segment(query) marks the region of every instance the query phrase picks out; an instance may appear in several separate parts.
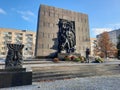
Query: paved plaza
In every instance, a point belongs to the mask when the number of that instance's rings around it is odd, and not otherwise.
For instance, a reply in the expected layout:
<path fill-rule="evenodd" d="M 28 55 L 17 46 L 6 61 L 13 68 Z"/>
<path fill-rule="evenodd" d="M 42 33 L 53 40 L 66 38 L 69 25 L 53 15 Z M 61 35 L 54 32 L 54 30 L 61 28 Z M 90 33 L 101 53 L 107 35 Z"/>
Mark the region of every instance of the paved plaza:
<path fill-rule="evenodd" d="M 4 88 L 0 89 L 1 90 L 120 90 L 120 76 L 119 74 L 117 75 L 111 75 L 99 76 L 85 77 L 79 78 L 67 79 L 61 80 L 49 81 L 33 82 L 33 84 L 32 85 L 22 86 L 12 87 L 8 88 Z M 72 66 L 81 65 L 87 65 L 87 64 L 91 65 L 100 64 L 98 63 L 75 63 L 69 62 L 69 63 L 64 62 L 56 63 L 47 63 L 41 64 L 45 61 L 41 61 L 42 63 L 35 64 L 34 60 L 33 62 L 29 62 L 32 64 L 25 64 L 22 66 L 28 68 L 26 69 L 31 69 L 31 67 L 38 67 L 55 66 L 62 66 L 67 65 L 65 66 L 74 65 Z M 104 64 L 120 64 L 120 61 L 119 60 L 115 60 L 115 61 L 112 60 L 104 63 L 101 63 L 101 65 Z M 3 66 L 5 65 L 1 65 Z M 4 67 L 0 67 L 2 68 Z"/>
<path fill-rule="evenodd" d="M 81 78 L 77 78 L 62 80 L 51 81 L 41 82 L 36 82 L 32 84 L 34 85 L 22 86 L 8 88 L 4 88 L 0 90 L 120 90 L 120 75 L 113 75 L 111 76 L 101 76 L 91 77 Z"/>

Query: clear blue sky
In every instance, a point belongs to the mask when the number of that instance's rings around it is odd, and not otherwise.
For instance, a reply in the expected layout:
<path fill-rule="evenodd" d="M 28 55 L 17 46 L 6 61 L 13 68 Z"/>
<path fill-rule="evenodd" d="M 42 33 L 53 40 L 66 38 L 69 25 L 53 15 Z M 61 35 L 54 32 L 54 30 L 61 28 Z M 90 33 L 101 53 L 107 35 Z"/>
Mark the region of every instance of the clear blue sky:
<path fill-rule="evenodd" d="M 37 30 L 37 19 L 38 11 L 40 4 L 46 4 L 44 5 L 54 6 L 59 8 L 68 9 L 66 10 L 71 10 L 88 14 L 89 18 L 89 22 L 90 34 L 91 37 L 96 37 L 94 36 L 104 30 L 108 30 L 120 28 L 120 0 L 0 0 L 0 28 L 7 28 L 20 29 L 24 30 L 25 29 L 35 31 Z"/>

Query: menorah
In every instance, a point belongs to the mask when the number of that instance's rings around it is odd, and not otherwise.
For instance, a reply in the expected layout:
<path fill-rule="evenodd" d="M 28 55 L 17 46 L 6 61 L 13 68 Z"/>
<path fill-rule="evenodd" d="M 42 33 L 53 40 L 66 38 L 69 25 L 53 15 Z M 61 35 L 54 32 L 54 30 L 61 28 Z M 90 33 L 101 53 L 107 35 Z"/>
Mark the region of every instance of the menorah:
<path fill-rule="evenodd" d="M 24 46 L 23 44 L 7 44 L 8 50 L 8 51 L 5 63 L 5 67 L 6 69 L 9 68 L 22 68 L 22 60 L 23 62 L 22 55 L 22 50 Z"/>
<path fill-rule="evenodd" d="M 24 46 L 23 44 L 7 44 L 8 50 L 8 51 L 5 63 L 5 69 L 0 69 L 0 88 L 11 87 L 15 86 L 30 85 L 32 84 L 32 72 L 30 71 L 26 71 L 26 68 L 22 68 L 22 60 L 23 62 L 22 55 L 22 50 Z"/>

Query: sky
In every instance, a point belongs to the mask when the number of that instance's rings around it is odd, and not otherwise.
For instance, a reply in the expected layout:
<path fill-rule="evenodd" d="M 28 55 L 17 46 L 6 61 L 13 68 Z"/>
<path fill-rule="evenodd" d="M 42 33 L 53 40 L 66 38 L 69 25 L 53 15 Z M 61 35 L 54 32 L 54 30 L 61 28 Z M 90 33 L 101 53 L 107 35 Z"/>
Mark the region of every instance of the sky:
<path fill-rule="evenodd" d="M 61 8 L 74 11 L 83 13 L 88 14 L 89 21 L 90 37 L 94 38 L 98 34 L 104 31 L 109 31 L 113 30 L 118 29 L 120 28 L 120 0 L 0 0 L 0 28 L 8 28 L 24 30 L 30 30 L 36 32 L 37 30 L 37 24 L 38 12 L 40 4 L 48 5 L 49 6 L 53 6 L 59 8 Z"/>

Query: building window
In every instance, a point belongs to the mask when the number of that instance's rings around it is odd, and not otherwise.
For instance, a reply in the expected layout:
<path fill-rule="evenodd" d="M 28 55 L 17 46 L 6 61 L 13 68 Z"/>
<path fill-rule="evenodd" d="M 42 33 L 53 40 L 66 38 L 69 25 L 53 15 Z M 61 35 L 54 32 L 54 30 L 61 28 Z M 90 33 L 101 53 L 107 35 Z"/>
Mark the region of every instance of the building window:
<path fill-rule="evenodd" d="M 50 16 L 53 17 L 55 16 L 55 14 L 51 12 L 50 11 Z"/>
<path fill-rule="evenodd" d="M 55 38 L 55 34 L 53 32 L 53 38 Z"/>
<path fill-rule="evenodd" d="M 78 31 L 80 31 L 80 27 L 78 27 Z"/>
<path fill-rule="evenodd" d="M 42 48 L 44 49 L 44 44 L 42 44 Z"/>
<path fill-rule="evenodd" d="M 50 15 L 49 14 L 46 10 L 45 15 L 46 16 Z"/>
<path fill-rule="evenodd" d="M 84 41 L 84 37 L 83 35 L 82 41 Z"/>
<path fill-rule="evenodd" d="M 85 47 L 83 45 L 83 50 L 85 50 Z"/>
<path fill-rule="evenodd" d="M 50 38 L 50 33 L 48 33 L 48 38 Z"/>
<path fill-rule="evenodd" d="M 43 32 L 40 32 L 40 37 L 43 37 Z"/>
<path fill-rule="evenodd" d="M 8 32 L 8 34 L 12 34 L 12 32 Z"/>
<path fill-rule="evenodd" d="M 49 43 L 47 47 L 49 50 Z"/>
<path fill-rule="evenodd" d="M 42 36 L 44 37 L 45 36 L 44 31 Z"/>
<path fill-rule="evenodd" d="M 47 23 L 47 27 L 50 27 L 50 23 Z"/>
<path fill-rule="evenodd" d="M 26 36 L 34 36 L 31 34 L 26 34 Z"/>
<path fill-rule="evenodd" d="M 60 16 L 56 13 L 55 12 L 55 17 L 58 18 Z"/>
<path fill-rule="evenodd" d="M 52 23 L 50 23 L 50 27 L 54 27 L 54 24 Z"/>
<path fill-rule="evenodd" d="M 81 41 L 81 37 L 79 35 L 79 41 Z"/>
<path fill-rule="evenodd" d="M 2 55 L 5 55 L 5 52 L 1 52 Z"/>
<path fill-rule="evenodd" d="M 9 39 L 12 39 L 12 37 L 9 37 Z"/>
<path fill-rule="evenodd" d="M 2 50 L 5 50 L 6 48 L 7 47 L 2 47 Z"/>
<path fill-rule="evenodd" d="M 43 22 L 43 26 L 45 27 L 45 22 Z"/>
<path fill-rule="evenodd" d="M 79 46 L 79 50 L 81 50 L 81 46 Z"/>
<path fill-rule="evenodd" d="M 3 32 L 4 35 L 8 34 L 8 32 Z"/>
<path fill-rule="evenodd" d="M 6 42 L 1 42 L 5 45 L 6 45 Z"/>
<path fill-rule="evenodd" d="M 81 18 L 81 22 L 83 22 L 83 18 Z"/>
<path fill-rule="evenodd" d="M 49 15 L 50 17 L 50 13 L 49 11 Z"/>
<path fill-rule="evenodd" d="M 86 18 L 84 19 L 85 21 L 86 24 Z"/>

